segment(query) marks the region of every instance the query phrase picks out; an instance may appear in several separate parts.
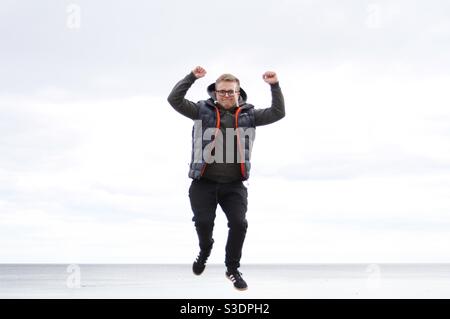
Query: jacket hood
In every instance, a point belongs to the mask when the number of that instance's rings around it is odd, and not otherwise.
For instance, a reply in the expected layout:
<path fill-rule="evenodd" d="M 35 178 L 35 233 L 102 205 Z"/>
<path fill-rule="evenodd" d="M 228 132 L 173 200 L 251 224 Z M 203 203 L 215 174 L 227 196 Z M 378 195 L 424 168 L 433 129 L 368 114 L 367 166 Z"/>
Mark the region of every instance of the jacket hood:
<path fill-rule="evenodd" d="M 210 97 L 215 101 L 217 101 L 215 94 L 215 83 L 211 83 L 207 88 L 207 91 Z M 247 95 L 245 91 L 241 88 L 240 89 L 239 104 L 241 105 L 246 103 L 247 99 Z"/>

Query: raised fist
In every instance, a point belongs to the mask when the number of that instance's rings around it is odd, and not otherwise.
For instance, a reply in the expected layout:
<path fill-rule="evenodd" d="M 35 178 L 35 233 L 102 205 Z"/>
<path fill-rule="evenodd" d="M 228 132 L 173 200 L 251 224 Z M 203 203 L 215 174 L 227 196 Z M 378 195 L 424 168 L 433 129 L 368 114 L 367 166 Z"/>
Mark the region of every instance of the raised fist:
<path fill-rule="evenodd" d="M 269 84 L 274 84 L 278 82 L 278 79 L 276 73 L 271 71 L 268 71 L 264 73 L 263 76 L 264 81 Z"/>
<path fill-rule="evenodd" d="M 205 69 L 200 66 L 196 66 L 198 67 L 195 67 L 192 71 L 195 76 L 197 79 L 200 78 L 204 77 L 206 74 L 207 73 Z"/>

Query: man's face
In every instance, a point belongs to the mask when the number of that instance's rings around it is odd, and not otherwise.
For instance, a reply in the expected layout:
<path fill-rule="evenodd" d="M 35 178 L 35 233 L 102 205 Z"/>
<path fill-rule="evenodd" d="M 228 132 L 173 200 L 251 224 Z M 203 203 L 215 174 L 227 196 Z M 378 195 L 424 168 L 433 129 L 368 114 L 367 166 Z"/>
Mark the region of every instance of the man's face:
<path fill-rule="evenodd" d="M 222 81 L 216 84 L 216 98 L 219 104 L 223 106 L 224 108 L 228 109 L 232 107 L 237 104 L 237 101 L 239 97 L 239 91 L 238 87 L 237 82 L 226 81 Z"/>

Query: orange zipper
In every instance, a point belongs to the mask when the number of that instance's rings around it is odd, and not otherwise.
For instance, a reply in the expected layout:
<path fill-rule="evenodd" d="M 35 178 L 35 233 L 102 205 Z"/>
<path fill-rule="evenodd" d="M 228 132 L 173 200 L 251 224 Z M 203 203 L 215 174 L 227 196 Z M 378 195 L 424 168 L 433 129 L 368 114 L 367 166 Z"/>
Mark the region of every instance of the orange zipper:
<path fill-rule="evenodd" d="M 238 118 L 239 114 L 241 111 L 241 107 L 238 107 L 238 108 L 235 114 L 235 128 L 237 131 L 237 137 L 239 153 L 241 158 L 241 160 L 243 160 L 244 161 L 240 163 L 241 174 L 245 179 L 245 158 L 243 157 L 242 148 L 240 143 L 240 139 L 238 125 Z"/>

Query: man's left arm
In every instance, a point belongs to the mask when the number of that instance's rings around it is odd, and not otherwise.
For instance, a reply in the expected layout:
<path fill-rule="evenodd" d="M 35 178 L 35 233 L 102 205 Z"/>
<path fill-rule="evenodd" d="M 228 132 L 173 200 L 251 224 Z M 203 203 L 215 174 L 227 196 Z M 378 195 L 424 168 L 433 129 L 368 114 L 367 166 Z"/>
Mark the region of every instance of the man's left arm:
<path fill-rule="evenodd" d="M 271 107 L 262 109 L 255 109 L 255 125 L 258 126 L 270 124 L 275 122 L 281 119 L 285 116 L 285 108 L 284 99 L 279 82 L 277 76 L 275 72 L 266 72 L 263 76 L 264 81 L 269 84 L 270 84 L 272 97 L 272 102 Z"/>

